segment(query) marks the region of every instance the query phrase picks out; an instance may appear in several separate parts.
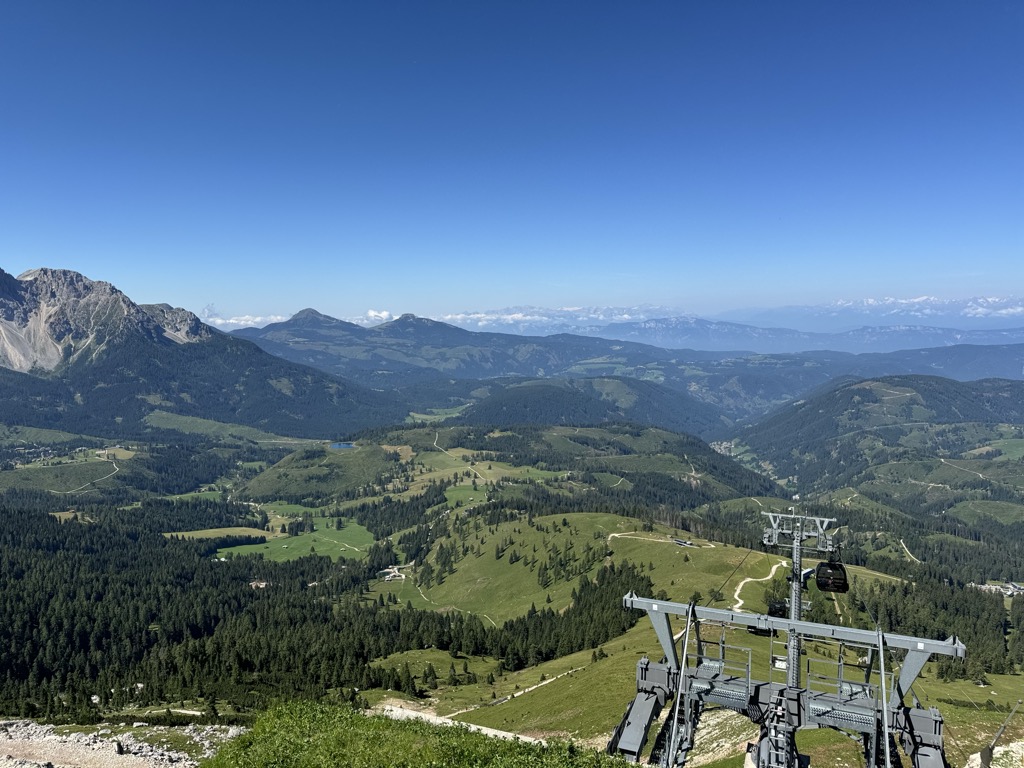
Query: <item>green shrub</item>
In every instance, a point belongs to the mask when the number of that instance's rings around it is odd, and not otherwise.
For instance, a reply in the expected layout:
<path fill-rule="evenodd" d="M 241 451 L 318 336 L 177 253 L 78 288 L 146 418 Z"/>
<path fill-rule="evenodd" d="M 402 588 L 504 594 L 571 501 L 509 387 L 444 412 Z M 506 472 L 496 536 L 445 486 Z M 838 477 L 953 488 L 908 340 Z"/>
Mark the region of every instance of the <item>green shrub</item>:
<path fill-rule="evenodd" d="M 562 743 L 546 746 L 491 738 L 459 727 L 437 726 L 418 721 L 394 721 L 382 716 L 367 716 L 348 706 L 294 701 L 274 709 L 259 717 L 253 730 L 222 747 L 217 756 L 203 763 L 203 768 L 334 768 L 339 765 L 354 768 L 608 768 L 626 765 L 622 761 L 570 744 Z"/>

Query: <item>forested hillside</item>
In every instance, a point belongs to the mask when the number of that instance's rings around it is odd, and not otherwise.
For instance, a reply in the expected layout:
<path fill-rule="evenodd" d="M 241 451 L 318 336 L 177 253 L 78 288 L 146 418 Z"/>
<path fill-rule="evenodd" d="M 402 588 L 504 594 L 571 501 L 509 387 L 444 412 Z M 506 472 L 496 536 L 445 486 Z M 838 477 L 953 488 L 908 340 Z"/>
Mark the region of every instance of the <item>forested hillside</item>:
<path fill-rule="evenodd" d="M 557 380 L 538 380 L 501 386 L 492 384 L 490 394 L 451 419 L 449 423 L 502 426 L 545 425 L 595 426 L 617 422 L 654 426 L 670 431 L 690 433 L 708 439 L 725 435 L 731 422 L 720 409 L 690 396 L 655 383 L 622 377 Z"/>
<path fill-rule="evenodd" d="M 0 395 L 6 404 L 5 422 L 109 437 L 142 438 L 150 432 L 143 419 L 155 410 L 250 426 L 283 435 L 321 438 L 342 436 L 368 426 L 399 421 L 408 413 L 395 398 L 268 355 L 246 342 L 217 334 L 199 345 L 155 347 L 130 338 L 105 350 L 94 359 L 68 369 L 59 378 L 46 378 L 0 368 Z"/>
<path fill-rule="evenodd" d="M 638 618 L 619 609 L 618 599 L 629 590 L 651 593 L 651 584 L 631 565 L 599 569 L 596 580 L 581 580 L 568 611 L 542 610 L 497 628 L 485 626 L 478 617 L 437 613 L 361 601 L 360 594 L 381 569 L 398 561 L 388 544 L 376 547 L 362 564 L 314 556 L 280 564 L 256 558 L 214 558 L 218 546 L 232 542 L 174 540 L 146 530 L 118 515 L 105 522 L 103 513 L 83 510 L 78 520 L 58 521 L 44 508 L 63 509 L 63 505 L 42 497 L 33 504 L 5 502 L 5 523 L 0 544 L 3 643 L 0 652 L 0 707 L 9 714 L 88 715 L 92 695 L 99 695 L 102 705 L 121 706 L 135 699 L 148 703 L 213 695 L 246 710 L 279 695 L 317 695 L 328 689 L 390 687 L 416 693 L 412 678 L 392 678 L 368 662 L 398 651 L 432 646 L 443 650 L 505 659 L 509 669 L 598 645 L 626 630 Z M 151 528 L 181 526 L 181 514 L 172 505 L 146 517 Z"/>
<path fill-rule="evenodd" d="M 744 580 L 765 578 L 771 559 L 761 551 L 762 510 L 790 506 L 785 489 L 692 436 L 629 424 L 582 427 L 462 425 L 364 431 L 353 443 L 289 445 L 213 436 L 211 424 L 199 424 L 207 433 L 180 436 L 180 442 L 114 446 L 100 439 L 24 428 L 3 431 L 10 469 L 0 471 L 4 523 L 0 548 L 0 709 L 12 714 L 81 721 L 124 710 L 198 707 L 242 719 L 280 699 L 375 700 L 386 692 L 422 700 L 461 700 L 480 708 L 510 695 L 529 672 L 563 664 L 597 668 L 609 653 L 635 657 L 624 639 L 639 617 L 620 608 L 626 592 L 726 604 Z M 999 678 L 1023 664 L 1020 600 L 1008 616 L 999 597 L 977 593 L 965 583 L 1015 573 L 1021 562 L 1016 522 L 917 516 L 885 504 L 834 496 L 806 509 L 840 519 L 845 562 L 873 569 L 838 606 L 813 594 L 811 618 L 936 637 L 956 632 L 969 644 L 972 662 L 935 669 L 947 681 Z M 597 729 L 610 728 L 617 713 L 602 712 Z M 902 581 L 878 581 L 879 571 Z M 747 590 L 748 607 L 761 605 Z"/>
<path fill-rule="evenodd" d="M 741 434 L 734 448 L 749 460 L 759 462 L 805 498 L 823 501 L 822 511 L 848 525 L 843 534 L 843 559 L 907 580 L 900 585 L 879 583 L 855 597 L 866 612 L 884 625 L 937 637 L 956 628 L 972 650 L 966 674 L 978 679 L 984 672 L 1001 672 L 1021 663 L 1024 646 L 1020 632 L 1006 633 L 1007 619 L 1001 595 L 982 592 L 975 586 L 1024 581 L 1024 413 L 1021 382 L 1001 380 L 958 382 L 934 377 L 906 376 L 849 383 L 787 407 Z M 960 675 L 951 665 L 943 664 L 942 675 Z"/>
<path fill-rule="evenodd" d="M 741 438 L 745 444 L 773 459 L 790 454 L 797 456 L 813 456 L 828 452 L 821 449 L 829 444 L 848 436 L 862 436 L 867 432 L 884 435 L 891 434 L 885 427 L 923 426 L 974 422 L 990 424 L 1024 422 L 1024 382 L 997 379 L 963 382 L 942 378 L 921 376 L 894 376 L 877 379 L 849 382 L 811 398 L 793 403 L 744 431 Z"/>
<path fill-rule="evenodd" d="M 4 513 L 0 557 L 2 648 L 0 655 L 0 706 L 8 713 L 83 718 L 109 707 L 213 697 L 243 712 L 281 695 L 318 696 L 326 690 L 392 688 L 415 695 L 424 684 L 419 675 L 370 664 L 395 652 L 430 647 L 472 657 L 488 656 L 510 671 L 605 643 L 631 626 L 637 617 L 619 608 L 623 593 L 656 591 L 644 568 L 625 560 L 606 560 L 604 546 L 566 568 L 550 561 L 537 593 L 558 588 L 559 602 L 520 612 L 499 625 L 467 612 L 438 613 L 364 595 L 386 566 L 418 562 L 448 576 L 459 569 L 467 550 L 438 544 L 459 530 L 506 524 L 542 528 L 541 518 L 615 506 L 641 522 L 698 508 L 704 501 L 772 490 L 772 484 L 714 452 L 695 438 L 632 427 L 598 430 L 524 428 L 500 433 L 464 427 L 435 434 L 424 429 L 385 434 L 386 449 L 301 449 L 275 463 L 282 449 L 214 448 L 199 436 L 188 446 L 136 446 L 102 484 L 84 486 L 75 496 L 10 483 L 0 500 Z M 291 541 L 344 525 L 364 525 L 378 541 L 356 561 L 313 555 L 276 561 L 260 557 L 218 556 L 220 550 L 282 536 Z M 307 466 L 321 477 L 322 493 L 300 499 L 303 519 L 279 534 L 262 504 L 224 492 L 160 498 L 204 483 L 231 484 L 243 492 L 249 466 L 272 479 L 259 486 L 270 499 Z M 5 479 L 48 477 L 65 467 L 83 473 L 111 461 L 47 458 L 0 474 Z M 507 462 L 503 482 L 480 484 L 481 502 L 452 516 L 478 485 L 475 475 L 450 468 Z M 663 465 L 688 473 L 686 480 L 630 467 L 657 453 Z M 411 444 L 438 465 L 421 462 L 400 446 Z M 616 484 L 596 477 L 617 471 Z M 565 482 L 562 466 L 580 479 Z M 208 528 L 210 536 L 184 538 Z"/>

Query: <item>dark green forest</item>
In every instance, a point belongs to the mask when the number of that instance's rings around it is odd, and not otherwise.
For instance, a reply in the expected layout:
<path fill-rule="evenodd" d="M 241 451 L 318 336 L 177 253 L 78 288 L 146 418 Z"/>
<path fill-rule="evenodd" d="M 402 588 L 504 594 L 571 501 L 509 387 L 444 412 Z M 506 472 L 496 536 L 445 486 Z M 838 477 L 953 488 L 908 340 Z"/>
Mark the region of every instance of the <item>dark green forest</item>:
<path fill-rule="evenodd" d="M 320 696 L 328 689 L 388 687 L 418 693 L 412 677 L 370 666 L 369 661 L 403 650 L 432 647 L 457 653 L 495 656 L 510 670 L 602 644 L 631 626 L 638 617 L 620 609 L 621 596 L 631 590 L 650 594 L 651 581 L 630 564 L 601 569 L 596 580 L 580 579 L 570 609 L 557 613 L 545 607 L 495 629 L 471 615 L 445 615 L 362 598 L 369 579 L 398 559 L 388 545 L 375 546 L 364 563 L 313 556 L 278 564 L 251 557 L 220 559 L 213 557 L 221 542 L 168 539 L 155 531 L 210 512 L 227 522 L 241 511 L 232 505 L 150 503 L 147 525 L 137 525 L 122 512 L 85 508 L 76 520 L 61 522 L 49 513 L 62 505 L 42 494 L 33 499 L 7 496 L 0 501 L 5 524 L 0 532 L 0 709 L 8 714 L 81 717 L 96 713 L 91 698 L 98 695 L 102 706 L 120 707 L 130 702 L 152 703 L 212 695 L 245 711 L 282 697 Z"/>

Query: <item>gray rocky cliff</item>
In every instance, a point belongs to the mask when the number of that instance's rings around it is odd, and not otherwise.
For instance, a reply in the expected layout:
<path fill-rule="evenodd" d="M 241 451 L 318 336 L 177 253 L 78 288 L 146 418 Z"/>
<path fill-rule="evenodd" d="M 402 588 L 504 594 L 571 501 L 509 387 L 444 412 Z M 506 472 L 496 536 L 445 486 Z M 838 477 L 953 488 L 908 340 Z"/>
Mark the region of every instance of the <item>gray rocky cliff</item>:
<path fill-rule="evenodd" d="M 117 340 L 135 336 L 161 342 L 185 343 L 209 338 L 212 331 L 191 313 L 165 305 L 139 306 L 110 283 L 92 280 L 74 271 L 48 268 L 29 270 L 16 278 L 0 269 L 0 366 L 22 372 L 49 372 L 74 362 L 93 358 Z"/>

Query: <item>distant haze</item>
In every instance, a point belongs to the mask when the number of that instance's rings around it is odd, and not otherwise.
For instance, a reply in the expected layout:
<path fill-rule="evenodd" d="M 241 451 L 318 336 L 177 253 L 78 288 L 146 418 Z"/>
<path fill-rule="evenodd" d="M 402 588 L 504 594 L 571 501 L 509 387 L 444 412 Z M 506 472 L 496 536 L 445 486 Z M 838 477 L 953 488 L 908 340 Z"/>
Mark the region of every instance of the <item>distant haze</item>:
<path fill-rule="evenodd" d="M 911 299 L 893 298 L 850 300 L 818 305 L 741 309 L 698 315 L 678 308 L 650 305 L 627 307 L 571 307 L 551 308 L 524 306 L 443 313 L 430 318 L 471 330 L 533 335 L 549 335 L 553 333 L 576 333 L 588 328 L 594 329 L 613 324 L 676 318 L 703 318 L 709 320 L 720 320 L 766 328 L 784 328 L 812 332 L 843 332 L 866 326 L 891 326 L 906 325 L 973 330 L 1024 328 L 1024 298 L 977 297 L 955 300 L 918 297 Z M 247 327 L 260 327 L 287 319 L 283 316 L 258 317 L 254 316 L 222 317 L 210 306 L 199 314 L 205 322 L 225 330 Z M 338 317 L 360 325 L 370 326 L 391 320 L 402 314 L 402 307 L 394 310 L 372 310 L 360 315 Z"/>

